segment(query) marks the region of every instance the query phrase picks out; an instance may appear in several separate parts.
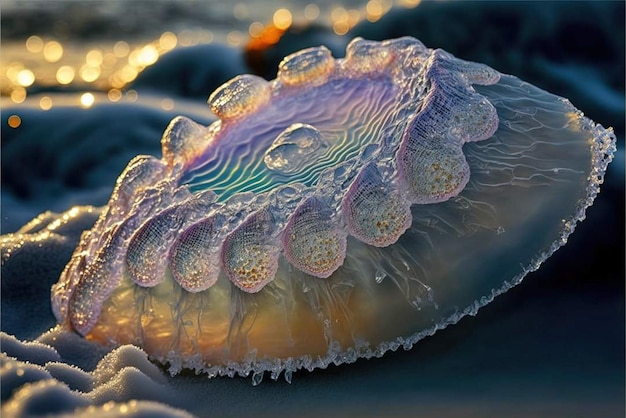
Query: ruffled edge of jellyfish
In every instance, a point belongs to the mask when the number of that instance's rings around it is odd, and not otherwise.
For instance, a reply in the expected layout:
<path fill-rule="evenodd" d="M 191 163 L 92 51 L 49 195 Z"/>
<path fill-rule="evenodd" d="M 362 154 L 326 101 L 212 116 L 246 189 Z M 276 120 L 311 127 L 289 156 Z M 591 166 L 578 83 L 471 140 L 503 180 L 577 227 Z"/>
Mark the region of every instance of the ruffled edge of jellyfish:
<path fill-rule="evenodd" d="M 311 371 L 315 369 L 324 369 L 332 364 L 336 365 L 353 363 L 362 358 L 382 357 L 387 351 L 395 351 L 401 347 L 408 351 L 415 343 L 457 322 L 467 315 L 475 316 L 479 309 L 521 282 L 527 274 L 534 271 L 559 248 L 566 244 L 569 236 L 573 233 L 578 222 L 584 219 L 587 208 L 591 206 L 600 191 L 608 165 L 612 161 L 616 146 L 616 138 L 612 128 L 605 129 L 601 124 L 596 124 L 572 106 L 568 99 L 560 99 L 569 106 L 577 116 L 581 131 L 590 133 L 591 168 L 585 195 L 578 203 L 574 215 L 568 220 L 564 220 L 559 237 L 544 251 L 538 254 L 523 268 L 521 273 L 507 281 L 499 288 L 491 290 L 490 294 L 482 297 L 466 308 L 447 317 L 431 327 L 411 335 L 380 343 L 374 349 L 368 344 L 362 343 L 343 351 L 337 342 L 331 342 L 326 355 L 316 357 L 306 356 L 295 358 L 256 360 L 252 354 L 251 359 L 241 363 L 231 362 L 224 365 L 207 366 L 199 355 L 185 358 L 172 351 L 166 357 L 160 360 L 168 364 L 167 368 L 172 375 L 178 374 L 183 368 L 191 369 L 199 373 L 206 373 L 209 377 L 224 376 L 233 377 L 237 375 L 244 377 L 252 375 L 252 382 L 255 386 L 261 382 L 266 371 L 276 381 L 283 372 L 286 381 L 291 382 L 292 373 L 300 369 Z"/>

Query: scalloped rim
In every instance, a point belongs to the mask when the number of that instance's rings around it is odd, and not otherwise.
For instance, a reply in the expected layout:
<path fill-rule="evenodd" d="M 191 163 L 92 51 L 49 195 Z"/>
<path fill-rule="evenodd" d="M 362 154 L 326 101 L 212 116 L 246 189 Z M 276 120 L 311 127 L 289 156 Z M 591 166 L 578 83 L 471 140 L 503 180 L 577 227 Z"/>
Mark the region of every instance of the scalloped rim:
<path fill-rule="evenodd" d="M 568 238 L 574 231 L 577 223 L 585 219 L 585 211 L 592 205 L 600 190 L 608 164 L 612 161 L 616 148 L 616 138 L 612 128 L 607 129 L 585 117 L 580 111 L 576 110 L 582 130 L 591 132 L 591 173 L 584 198 L 579 201 L 574 215 L 564 222 L 559 238 L 545 251 L 539 254 L 516 276 L 509 281 L 505 281 L 502 287 L 492 290 L 490 295 L 484 296 L 462 311 L 446 318 L 432 327 L 406 337 L 399 337 L 392 341 L 380 343 L 374 350 L 367 345 L 363 345 L 343 351 L 331 342 L 326 356 L 314 358 L 307 356 L 296 358 L 279 359 L 258 361 L 253 359 L 240 363 L 231 362 L 223 366 L 215 366 L 207 367 L 197 356 L 184 360 L 174 352 L 169 352 L 165 359 L 155 359 L 169 363 L 169 372 L 173 375 L 177 374 L 184 368 L 194 369 L 197 374 L 206 373 L 209 377 L 224 376 L 233 377 L 237 375 L 245 377 L 252 373 L 252 383 L 257 386 L 262 380 L 265 372 L 269 372 L 272 379 L 277 380 L 283 371 L 286 382 L 291 382 L 292 373 L 300 369 L 311 371 L 315 369 L 324 369 L 332 364 L 337 365 L 353 363 L 362 358 L 382 357 L 387 351 L 395 351 L 401 347 L 408 351 L 416 343 L 426 337 L 433 335 L 438 331 L 456 323 L 467 315 L 475 316 L 479 309 L 521 282 L 527 274 L 538 269 L 542 263 L 567 242 Z M 561 99 L 566 103 L 571 104 L 567 99 Z"/>

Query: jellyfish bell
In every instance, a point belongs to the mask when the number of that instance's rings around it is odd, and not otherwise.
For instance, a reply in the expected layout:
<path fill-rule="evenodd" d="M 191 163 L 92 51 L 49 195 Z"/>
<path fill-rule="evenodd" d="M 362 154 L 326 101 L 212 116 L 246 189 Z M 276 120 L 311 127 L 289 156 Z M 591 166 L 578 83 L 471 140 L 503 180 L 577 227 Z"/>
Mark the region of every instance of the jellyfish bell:
<path fill-rule="evenodd" d="M 208 105 L 220 120 L 205 128 L 181 116 L 173 120 L 162 136 L 163 158 L 140 156 L 132 160 L 117 181 L 111 199 L 93 229 L 85 233 L 52 292 L 53 309 L 59 323 L 90 339 L 107 345 L 136 344 L 175 374 L 185 367 L 213 375 L 253 375 L 256 383 L 266 370 L 275 378 L 302 368 L 310 370 L 376 356 L 399 347 L 410 348 L 416 341 L 468 315 L 518 283 L 563 244 L 596 196 L 616 144 L 612 131 L 592 122 L 566 100 L 483 65 L 462 61 L 443 51 L 432 50 L 410 37 L 374 43 L 358 38 L 348 45 L 345 59 L 334 59 L 325 47 L 307 49 L 284 58 L 273 82 L 247 75 L 236 77 L 211 94 Z"/>

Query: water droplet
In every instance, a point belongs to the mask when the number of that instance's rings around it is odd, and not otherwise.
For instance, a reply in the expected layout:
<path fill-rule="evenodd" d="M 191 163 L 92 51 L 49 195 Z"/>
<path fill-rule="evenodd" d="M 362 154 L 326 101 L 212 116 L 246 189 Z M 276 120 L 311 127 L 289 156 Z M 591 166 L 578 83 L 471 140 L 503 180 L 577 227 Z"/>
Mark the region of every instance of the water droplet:
<path fill-rule="evenodd" d="M 291 125 L 280 134 L 274 141 L 265 154 L 264 161 L 267 167 L 271 170 L 283 174 L 292 174 L 298 172 L 308 164 L 315 163 L 328 146 L 323 139 L 320 132 L 314 127 L 306 124 L 297 123 Z"/>

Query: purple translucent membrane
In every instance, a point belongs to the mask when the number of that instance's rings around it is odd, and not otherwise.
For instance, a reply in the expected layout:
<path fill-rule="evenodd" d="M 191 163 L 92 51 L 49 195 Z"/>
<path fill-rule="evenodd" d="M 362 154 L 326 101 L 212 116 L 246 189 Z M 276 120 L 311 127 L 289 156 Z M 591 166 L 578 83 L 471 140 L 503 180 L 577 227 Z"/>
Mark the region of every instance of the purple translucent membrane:
<path fill-rule="evenodd" d="M 402 38 L 378 43 L 356 39 L 348 45 L 345 59 L 334 59 L 325 47 L 304 50 L 284 58 L 273 82 L 249 75 L 237 76 L 210 95 L 209 106 L 220 120 L 205 128 L 183 117 L 175 118 L 162 136 L 163 158 L 135 157 L 117 181 L 112 197 L 93 229 L 85 234 L 52 293 L 53 308 L 58 322 L 88 338 L 109 345 L 136 344 L 175 373 L 186 367 L 213 375 L 253 374 L 256 383 L 266 370 L 275 378 L 284 371 L 287 378 L 298 368 L 312 369 L 380 355 L 401 346 L 407 349 L 420 339 L 476 310 L 519 282 L 564 243 L 595 198 L 616 145 L 612 130 L 595 124 L 565 100 L 481 64 L 462 61 L 441 50 L 430 50 L 413 38 Z"/>

